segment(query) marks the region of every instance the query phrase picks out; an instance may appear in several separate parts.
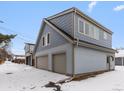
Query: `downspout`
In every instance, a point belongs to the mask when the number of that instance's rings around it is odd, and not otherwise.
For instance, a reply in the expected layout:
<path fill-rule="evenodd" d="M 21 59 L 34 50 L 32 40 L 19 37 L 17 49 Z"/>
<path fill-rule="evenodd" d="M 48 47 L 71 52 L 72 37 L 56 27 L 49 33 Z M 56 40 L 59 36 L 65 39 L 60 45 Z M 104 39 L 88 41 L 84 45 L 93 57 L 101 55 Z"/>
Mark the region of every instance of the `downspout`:
<path fill-rule="evenodd" d="M 74 44 L 72 44 L 73 52 L 72 50 L 73 54 L 72 63 L 73 61 L 72 66 L 72 77 L 76 76 L 75 75 L 75 68 L 74 64 L 75 60 L 75 56 L 74 55 L 75 55 L 74 50 Z M 76 13 L 74 8 L 73 19 L 73 35 L 75 39 L 75 13 Z"/>
<path fill-rule="evenodd" d="M 74 46 L 75 42 L 74 40 L 73 49 L 73 69 L 72 67 L 73 71 L 73 77 L 72 75 L 73 79 L 76 75 L 75 74 L 75 44 Z M 73 26 L 74 37 L 75 39 L 75 30 L 76 32 L 75 27 L 75 20 L 76 10 L 74 8 L 74 13 L 73 17 L 74 15 L 73 19 L 74 21 L 73 22 L 74 26 L 73 24 L 74 28 Z M 79 39 L 77 38 L 76 46 L 78 47 Z"/>

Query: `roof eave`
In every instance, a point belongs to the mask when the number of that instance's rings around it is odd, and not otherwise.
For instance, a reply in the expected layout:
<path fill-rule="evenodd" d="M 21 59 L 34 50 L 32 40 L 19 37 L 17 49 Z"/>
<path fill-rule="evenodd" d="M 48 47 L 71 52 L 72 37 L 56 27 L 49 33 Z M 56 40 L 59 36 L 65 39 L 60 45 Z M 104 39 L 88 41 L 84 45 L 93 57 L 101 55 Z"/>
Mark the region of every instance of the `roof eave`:
<path fill-rule="evenodd" d="M 84 18 L 89 21 L 93 23 L 104 30 L 105 31 L 111 34 L 113 34 L 113 32 L 107 28 L 102 25 L 98 22 L 87 15 L 83 13 L 83 12 L 76 8 L 75 9 L 76 13 Z"/>
<path fill-rule="evenodd" d="M 107 28 L 105 27 L 95 20 L 91 18 L 87 15 L 83 13 L 83 12 L 78 9 L 74 7 L 73 7 L 69 9 L 68 9 L 54 15 L 47 18 L 45 19 L 50 20 L 60 16 L 73 12 L 74 12 L 87 20 L 91 22 L 105 31 L 111 34 L 113 34 L 113 32 Z"/>
<path fill-rule="evenodd" d="M 93 49 L 103 51 L 105 52 L 116 53 L 117 51 L 111 48 L 109 48 L 97 45 L 93 44 L 90 44 L 87 42 L 80 41 L 74 40 L 75 43 L 73 44 L 77 45 L 77 43 L 80 47 L 81 46 Z"/>
<path fill-rule="evenodd" d="M 54 19 L 55 18 L 69 13 L 74 11 L 75 9 L 73 6 L 72 8 L 65 10 L 54 15 L 46 18 L 48 20 Z"/>
<path fill-rule="evenodd" d="M 42 21 L 40 29 L 38 35 L 35 45 L 33 52 L 34 55 L 36 52 L 37 47 L 40 37 L 42 30 L 43 29 L 45 24 L 44 19 L 42 20 L 44 21 Z"/>

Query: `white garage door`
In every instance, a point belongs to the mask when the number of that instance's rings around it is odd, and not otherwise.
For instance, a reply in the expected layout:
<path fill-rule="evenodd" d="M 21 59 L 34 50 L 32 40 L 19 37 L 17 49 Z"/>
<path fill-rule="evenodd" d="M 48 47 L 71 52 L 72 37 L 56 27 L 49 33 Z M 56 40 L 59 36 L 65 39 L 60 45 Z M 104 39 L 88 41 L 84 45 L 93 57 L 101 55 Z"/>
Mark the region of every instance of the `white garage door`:
<path fill-rule="evenodd" d="M 60 53 L 62 54 L 57 54 L 53 55 L 53 71 L 58 73 L 65 74 L 66 74 L 66 54 L 64 53 Z"/>
<path fill-rule="evenodd" d="M 48 69 L 48 56 L 39 56 L 41 57 L 37 57 L 37 63 L 36 61 L 37 65 L 36 63 L 37 68 L 42 69 Z"/>

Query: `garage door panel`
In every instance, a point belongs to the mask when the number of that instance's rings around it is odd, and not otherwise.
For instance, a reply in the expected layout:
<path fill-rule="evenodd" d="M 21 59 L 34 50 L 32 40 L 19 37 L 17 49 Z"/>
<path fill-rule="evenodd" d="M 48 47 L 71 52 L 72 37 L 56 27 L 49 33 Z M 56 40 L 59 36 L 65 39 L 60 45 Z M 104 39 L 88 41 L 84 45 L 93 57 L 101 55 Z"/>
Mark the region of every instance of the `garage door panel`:
<path fill-rule="evenodd" d="M 57 54 L 53 55 L 53 71 L 59 73 L 65 74 L 66 72 L 66 57 L 65 53 L 60 53 L 62 54 Z"/>
<path fill-rule="evenodd" d="M 48 56 L 40 56 L 42 57 L 37 57 L 37 68 L 42 69 L 48 69 Z"/>

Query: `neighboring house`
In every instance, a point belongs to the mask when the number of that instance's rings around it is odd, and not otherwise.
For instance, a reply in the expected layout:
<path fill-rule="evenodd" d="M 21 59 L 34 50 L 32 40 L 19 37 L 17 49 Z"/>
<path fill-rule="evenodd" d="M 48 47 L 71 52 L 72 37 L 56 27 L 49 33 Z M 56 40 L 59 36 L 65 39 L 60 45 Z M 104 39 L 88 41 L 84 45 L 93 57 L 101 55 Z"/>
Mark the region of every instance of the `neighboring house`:
<path fill-rule="evenodd" d="M 115 54 L 115 65 L 122 66 L 124 66 L 124 49 L 118 49 L 117 51 L 119 52 Z"/>
<path fill-rule="evenodd" d="M 40 69 L 43 69 L 51 71 L 68 75 L 75 75 L 85 73 L 100 71 L 103 71 L 114 70 L 115 64 L 114 60 L 115 56 L 115 51 L 112 47 L 112 36 L 113 32 L 103 26 L 97 22 L 86 15 L 76 8 L 71 8 L 69 9 L 64 11 L 57 14 L 44 19 L 43 20 L 41 28 L 39 32 L 39 33 L 34 50 L 34 55 L 36 64 L 35 66 Z"/>
<path fill-rule="evenodd" d="M 13 55 L 13 59 L 12 62 L 15 63 L 21 64 L 25 64 L 25 55 Z"/>
<path fill-rule="evenodd" d="M 33 53 L 32 55 L 35 44 L 27 43 L 25 43 L 25 49 L 24 47 L 25 51 L 25 64 L 32 66 L 34 66 Z"/>

